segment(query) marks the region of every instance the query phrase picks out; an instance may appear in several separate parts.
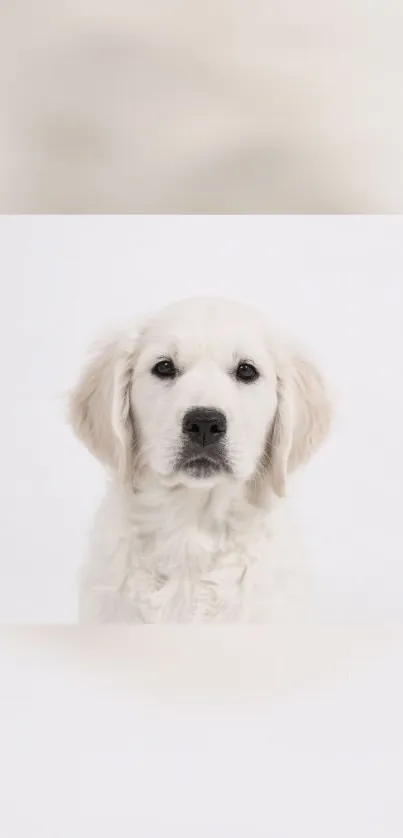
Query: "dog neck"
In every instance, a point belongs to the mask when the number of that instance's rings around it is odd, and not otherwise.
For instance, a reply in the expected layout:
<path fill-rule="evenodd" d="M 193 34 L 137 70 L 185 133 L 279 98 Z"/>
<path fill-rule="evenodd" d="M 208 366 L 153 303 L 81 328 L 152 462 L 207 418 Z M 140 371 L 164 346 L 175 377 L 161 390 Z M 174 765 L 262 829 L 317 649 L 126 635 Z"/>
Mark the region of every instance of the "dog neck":
<path fill-rule="evenodd" d="M 174 485 L 167 485 L 156 475 L 147 468 L 137 477 L 135 485 L 130 487 L 126 496 L 132 516 L 138 517 L 143 531 L 147 520 L 155 530 L 155 523 L 157 519 L 160 527 L 164 520 L 170 529 L 179 527 L 183 530 L 197 526 L 198 529 L 218 531 L 226 528 L 233 518 L 248 518 L 249 522 L 256 517 L 266 516 L 275 507 L 275 500 L 269 486 L 254 483 L 242 483 L 225 476 L 222 481 L 212 484 L 203 484 L 190 486 L 179 483 Z"/>
<path fill-rule="evenodd" d="M 136 622 L 169 622 L 246 619 L 253 607 L 255 616 L 261 607 L 266 608 L 265 601 L 269 592 L 278 588 L 277 577 L 288 553 L 278 549 L 272 537 L 279 537 L 277 514 L 284 504 L 268 491 L 266 503 L 257 503 L 254 487 L 231 480 L 208 487 L 165 486 L 152 473 L 144 473 L 134 487 L 113 484 L 99 513 L 93 547 L 94 562 L 90 562 L 85 583 L 88 595 L 87 614 L 95 612 L 100 620 L 132 620 Z"/>

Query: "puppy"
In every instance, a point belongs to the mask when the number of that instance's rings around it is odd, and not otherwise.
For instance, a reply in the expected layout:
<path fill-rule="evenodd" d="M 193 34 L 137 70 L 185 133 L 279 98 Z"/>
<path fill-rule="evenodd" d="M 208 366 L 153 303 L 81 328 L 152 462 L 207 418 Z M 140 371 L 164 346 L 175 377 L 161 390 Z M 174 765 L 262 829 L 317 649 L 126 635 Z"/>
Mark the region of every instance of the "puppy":
<path fill-rule="evenodd" d="M 81 619 L 85 622 L 177 623 L 182 622 L 268 622 L 293 599 L 300 573 L 296 551 L 283 518 L 287 476 L 309 460 L 329 433 L 332 409 L 321 374 L 305 356 L 270 330 L 261 315 L 238 303 L 216 299 L 192 299 L 171 305 L 136 328 L 115 336 L 95 351 L 71 395 L 69 413 L 74 433 L 109 470 L 112 481 L 96 520 L 81 590 Z"/>

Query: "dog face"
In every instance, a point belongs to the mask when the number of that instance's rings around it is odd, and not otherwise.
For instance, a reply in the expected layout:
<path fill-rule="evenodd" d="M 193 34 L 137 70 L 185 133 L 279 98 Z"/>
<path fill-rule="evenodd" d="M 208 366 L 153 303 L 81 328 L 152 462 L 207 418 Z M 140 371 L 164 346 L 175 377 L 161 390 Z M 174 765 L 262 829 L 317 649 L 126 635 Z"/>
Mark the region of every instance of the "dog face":
<path fill-rule="evenodd" d="M 132 479 L 137 469 L 148 468 L 166 485 L 210 486 L 219 481 L 231 480 L 245 483 L 256 477 L 267 477 L 278 494 L 283 494 L 286 474 L 308 459 L 326 435 L 330 424 L 331 409 L 320 374 L 309 361 L 276 338 L 258 313 L 239 304 L 221 300 L 202 299 L 182 302 L 169 307 L 132 334 L 122 335 L 100 349 L 88 366 L 71 399 L 71 421 L 78 435 L 92 452 L 125 479 Z"/>
<path fill-rule="evenodd" d="M 139 353 L 133 372 L 131 395 L 134 416 L 145 461 L 165 482 L 213 482 L 229 478 L 246 481 L 254 474 L 265 448 L 267 434 L 277 409 L 277 389 L 276 370 L 263 326 L 255 314 L 242 307 L 219 301 L 192 301 L 168 309 L 147 328 L 139 343 Z"/>

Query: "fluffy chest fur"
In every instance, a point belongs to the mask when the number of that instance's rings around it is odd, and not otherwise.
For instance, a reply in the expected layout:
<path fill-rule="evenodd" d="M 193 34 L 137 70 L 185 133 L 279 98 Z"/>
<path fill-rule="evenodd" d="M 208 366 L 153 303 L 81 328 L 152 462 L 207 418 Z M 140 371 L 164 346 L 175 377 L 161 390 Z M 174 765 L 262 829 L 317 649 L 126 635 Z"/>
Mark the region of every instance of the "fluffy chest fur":
<path fill-rule="evenodd" d="M 232 494 L 218 485 L 212 490 L 165 489 L 152 483 L 136 493 L 112 487 L 98 514 L 92 540 L 91 558 L 83 580 L 81 603 L 81 619 L 102 622 L 172 623 L 191 622 L 267 622 L 278 608 L 295 599 L 295 592 L 300 589 L 300 571 L 294 566 L 295 548 L 290 545 L 290 531 L 285 524 L 282 504 L 257 506 L 246 497 L 244 488 L 236 487 Z"/>

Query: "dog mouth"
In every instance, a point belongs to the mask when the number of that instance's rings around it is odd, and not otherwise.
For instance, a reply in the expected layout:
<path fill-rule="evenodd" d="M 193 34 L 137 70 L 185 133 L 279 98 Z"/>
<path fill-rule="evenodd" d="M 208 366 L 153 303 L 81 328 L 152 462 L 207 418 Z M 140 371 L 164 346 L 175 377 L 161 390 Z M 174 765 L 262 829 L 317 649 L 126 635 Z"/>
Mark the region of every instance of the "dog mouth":
<path fill-rule="evenodd" d="M 200 456 L 189 459 L 182 464 L 182 470 L 196 477 L 206 477 L 216 473 L 222 470 L 222 464 L 216 460 L 205 456 Z"/>
<path fill-rule="evenodd" d="M 177 469 L 192 477 L 199 479 L 204 479 L 223 472 L 229 473 L 230 469 L 224 457 L 214 457 L 205 453 L 201 453 L 196 455 L 191 455 L 181 459 L 177 465 Z"/>

